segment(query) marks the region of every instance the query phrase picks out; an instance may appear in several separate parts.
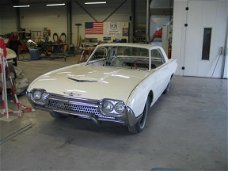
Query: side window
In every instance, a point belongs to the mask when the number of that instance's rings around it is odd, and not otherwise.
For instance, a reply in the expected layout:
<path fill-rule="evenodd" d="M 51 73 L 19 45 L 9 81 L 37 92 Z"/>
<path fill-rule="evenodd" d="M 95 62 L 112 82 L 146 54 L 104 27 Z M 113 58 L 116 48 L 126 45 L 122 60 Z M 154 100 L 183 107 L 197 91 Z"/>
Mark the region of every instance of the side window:
<path fill-rule="evenodd" d="M 117 52 L 117 56 L 136 56 L 147 57 L 149 56 L 149 52 L 148 49 L 141 48 L 131 47 L 118 47 Z"/>
<path fill-rule="evenodd" d="M 98 49 L 97 49 L 95 53 L 94 52 L 93 56 L 91 60 L 95 60 L 105 58 L 107 57 L 107 49 L 103 47 Z"/>
<path fill-rule="evenodd" d="M 156 67 L 163 64 L 164 62 L 165 64 L 165 60 L 164 57 L 160 51 L 159 49 L 154 49 L 152 50 L 151 51 L 151 57 L 152 65 L 153 63 Z"/>

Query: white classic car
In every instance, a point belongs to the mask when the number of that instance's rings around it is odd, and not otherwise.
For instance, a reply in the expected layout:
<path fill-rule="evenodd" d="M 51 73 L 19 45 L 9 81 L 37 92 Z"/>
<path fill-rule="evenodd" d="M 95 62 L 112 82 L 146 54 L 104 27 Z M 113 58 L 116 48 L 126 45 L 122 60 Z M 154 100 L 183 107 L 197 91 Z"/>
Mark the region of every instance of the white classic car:
<path fill-rule="evenodd" d="M 168 91 L 171 79 L 175 72 L 177 67 L 176 59 L 168 59 L 162 47 L 145 44 L 117 43 L 111 44 L 102 44 L 97 46 L 89 58 L 86 63 L 77 64 L 58 69 L 45 74 L 39 77 L 31 83 L 27 91 L 27 95 L 32 105 L 36 108 L 49 111 L 54 118 L 61 118 L 71 114 L 82 118 L 89 119 L 97 123 L 104 121 L 119 123 L 127 126 L 129 131 L 133 133 L 141 132 L 145 126 L 149 107 L 155 103 L 162 93 Z"/>

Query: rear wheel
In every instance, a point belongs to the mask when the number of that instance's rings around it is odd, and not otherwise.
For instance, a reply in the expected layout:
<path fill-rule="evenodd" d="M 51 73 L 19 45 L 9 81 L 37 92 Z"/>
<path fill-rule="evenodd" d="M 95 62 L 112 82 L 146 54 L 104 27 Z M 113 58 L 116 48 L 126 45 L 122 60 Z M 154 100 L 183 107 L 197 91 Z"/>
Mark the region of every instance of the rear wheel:
<path fill-rule="evenodd" d="M 50 112 L 50 114 L 53 118 L 58 119 L 68 118 L 67 117 L 67 116 L 63 114 L 56 112 Z"/>
<path fill-rule="evenodd" d="M 149 110 L 149 101 L 148 98 L 146 103 L 141 117 L 136 124 L 132 126 L 128 126 L 129 133 L 130 132 L 135 134 L 141 132 L 145 127 L 146 123 Z"/>

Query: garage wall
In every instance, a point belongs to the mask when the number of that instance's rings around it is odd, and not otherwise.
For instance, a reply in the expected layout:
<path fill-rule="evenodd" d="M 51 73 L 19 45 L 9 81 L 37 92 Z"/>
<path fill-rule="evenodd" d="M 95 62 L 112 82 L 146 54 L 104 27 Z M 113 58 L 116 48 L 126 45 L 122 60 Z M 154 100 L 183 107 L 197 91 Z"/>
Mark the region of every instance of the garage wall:
<path fill-rule="evenodd" d="M 221 53 L 221 49 L 224 49 L 225 40 L 226 32 L 227 10 L 227 6 L 228 2 L 225 0 L 175 0 L 174 3 L 174 12 L 173 35 L 173 41 L 172 58 L 176 58 L 178 63 L 178 68 L 176 74 L 181 75 L 187 76 L 206 77 L 221 78 L 223 74 L 223 69 L 224 57 Z M 211 35 L 211 39 L 209 44 L 209 48 L 205 48 L 203 45 L 204 43 L 205 29 L 211 29 L 211 33 L 206 33 Z M 203 58 L 202 50 L 208 50 L 209 58 Z M 186 22 L 188 24 L 185 26 Z"/>
<path fill-rule="evenodd" d="M 15 31 L 17 30 L 16 25 L 16 9 L 11 7 L 3 7 L 5 8 L 1 8 L 0 13 L 0 35 L 3 34 L 4 34 Z"/>
<path fill-rule="evenodd" d="M 66 8 L 65 6 L 59 7 L 47 7 L 43 5 L 37 4 L 35 4 L 28 8 L 20 8 L 19 10 L 20 12 L 21 28 L 26 28 L 26 31 L 42 31 L 46 27 L 50 29 L 52 34 L 55 32 L 59 34 L 60 34 L 67 31 L 66 24 L 67 26 L 66 13 Z M 17 31 L 16 20 L 16 8 L 6 6 L 0 10 L 0 34 L 4 34 L 12 32 Z"/>
<path fill-rule="evenodd" d="M 60 34 L 63 32 L 67 33 L 67 23 L 66 6 L 54 7 L 47 7 L 43 4 L 34 4 L 27 8 L 20 8 L 21 20 L 21 28 L 26 28 L 26 30 L 38 31 L 42 31 L 45 27 L 51 29 L 51 34 L 56 33 Z M 93 21 L 93 19 L 79 6 L 72 0 L 72 33 L 73 43 L 76 44 L 77 30 L 75 24 L 80 22 L 82 25 L 80 28 L 80 35 L 83 39 L 85 37 L 84 30 L 84 23 L 86 22 Z M 3 8 L 5 10 L 0 10 L 0 23 L 1 21 L 0 30 L 0 34 L 3 34 L 11 32 L 16 31 L 16 12 L 15 8 L 11 7 Z M 110 3 L 103 5 L 91 5 L 85 7 L 97 21 L 102 21 L 125 0 L 116 0 L 114 1 L 110 1 Z M 111 17 L 106 20 L 106 22 L 122 22 L 128 26 L 129 18 L 131 14 L 131 0 L 127 0 L 125 4 L 114 13 Z M 84 0 L 77 0 L 83 4 Z"/>
<path fill-rule="evenodd" d="M 85 26 L 85 22 L 92 22 L 94 21 L 80 6 L 73 2 L 72 5 L 73 10 L 72 11 L 72 24 L 73 30 L 72 28 L 73 36 L 73 43 L 76 44 L 77 34 L 77 29 L 75 25 L 77 23 L 83 24 L 80 26 L 79 33 L 82 39 L 85 38 L 85 32 L 84 30 Z M 87 5 L 86 8 L 95 19 L 100 22 L 103 22 L 109 15 L 114 10 L 121 4 L 122 0 L 115 0 L 109 5 L 110 4 L 98 5 Z M 131 1 L 129 0 L 120 8 L 109 18 L 104 22 L 121 22 L 127 26 L 129 21 L 129 18 L 131 14 Z M 103 40 L 103 35 L 91 35 L 86 37 L 96 37 L 100 40 Z M 106 33 L 106 30 L 104 30 L 104 33 Z M 113 39 L 115 38 L 114 36 Z"/>
<path fill-rule="evenodd" d="M 184 23 L 186 23 L 186 12 L 185 7 L 187 7 L 187 0 L 183 1 L 184 0 L 175 0 L 174 3 L 174 10 L 173 19 L 174 17 L 173 24 L 173 30 L 172 47 L 173 45 L 172 52 L 172 58 L 173 58 L 177 59 L 178 67 L 176 73 L 178 75 L 183 75 L 182 64 L 183 66 L 184 61 L 185 49 L 183 45 L 183 42 L 185 42 L 186 36 L 186 27 L 184 27 Z"/>
<path fill-rule="evenodd" d="M 66 27 L 67 23 L 66 12 L 66 8 L 65 6 L 55 7 L 47 7 L 43 5 L 38 5 L 28 8 L 24 8 L 20 10 L 21 16 L 21 26 L 22 28 L 26 28 L 27 30 L 36 31 L 44 31 L 42 30 L 46 27 L 50 29 L 51 30 L 51 34 L 55 33 L 55 32 L 59 34 L 59 35 L 63 32 L 67 33 L 67 29 Z"/>

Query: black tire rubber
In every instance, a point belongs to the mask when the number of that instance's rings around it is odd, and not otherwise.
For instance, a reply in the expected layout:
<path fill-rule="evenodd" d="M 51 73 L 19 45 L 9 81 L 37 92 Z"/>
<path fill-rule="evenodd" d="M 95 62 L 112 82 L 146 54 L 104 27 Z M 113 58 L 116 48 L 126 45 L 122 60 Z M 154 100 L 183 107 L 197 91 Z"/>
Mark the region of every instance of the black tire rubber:
<path fill-rule="evenodd" d="M 145 127 L 146 123 L 149 110 L 149 99 L 147 99 L 143 112 L 141 117 L 136 124 L 132 126 L 128 126 L 128 131 L 131 133 L 136 134 L 142 132 Z"/>
<path fill-rule="evenodd" d="M 68 118 L 66 117 L 68 116 L 57 112 L 50 112 L 50 114 L 53 118 L 58 119 Z"/>

